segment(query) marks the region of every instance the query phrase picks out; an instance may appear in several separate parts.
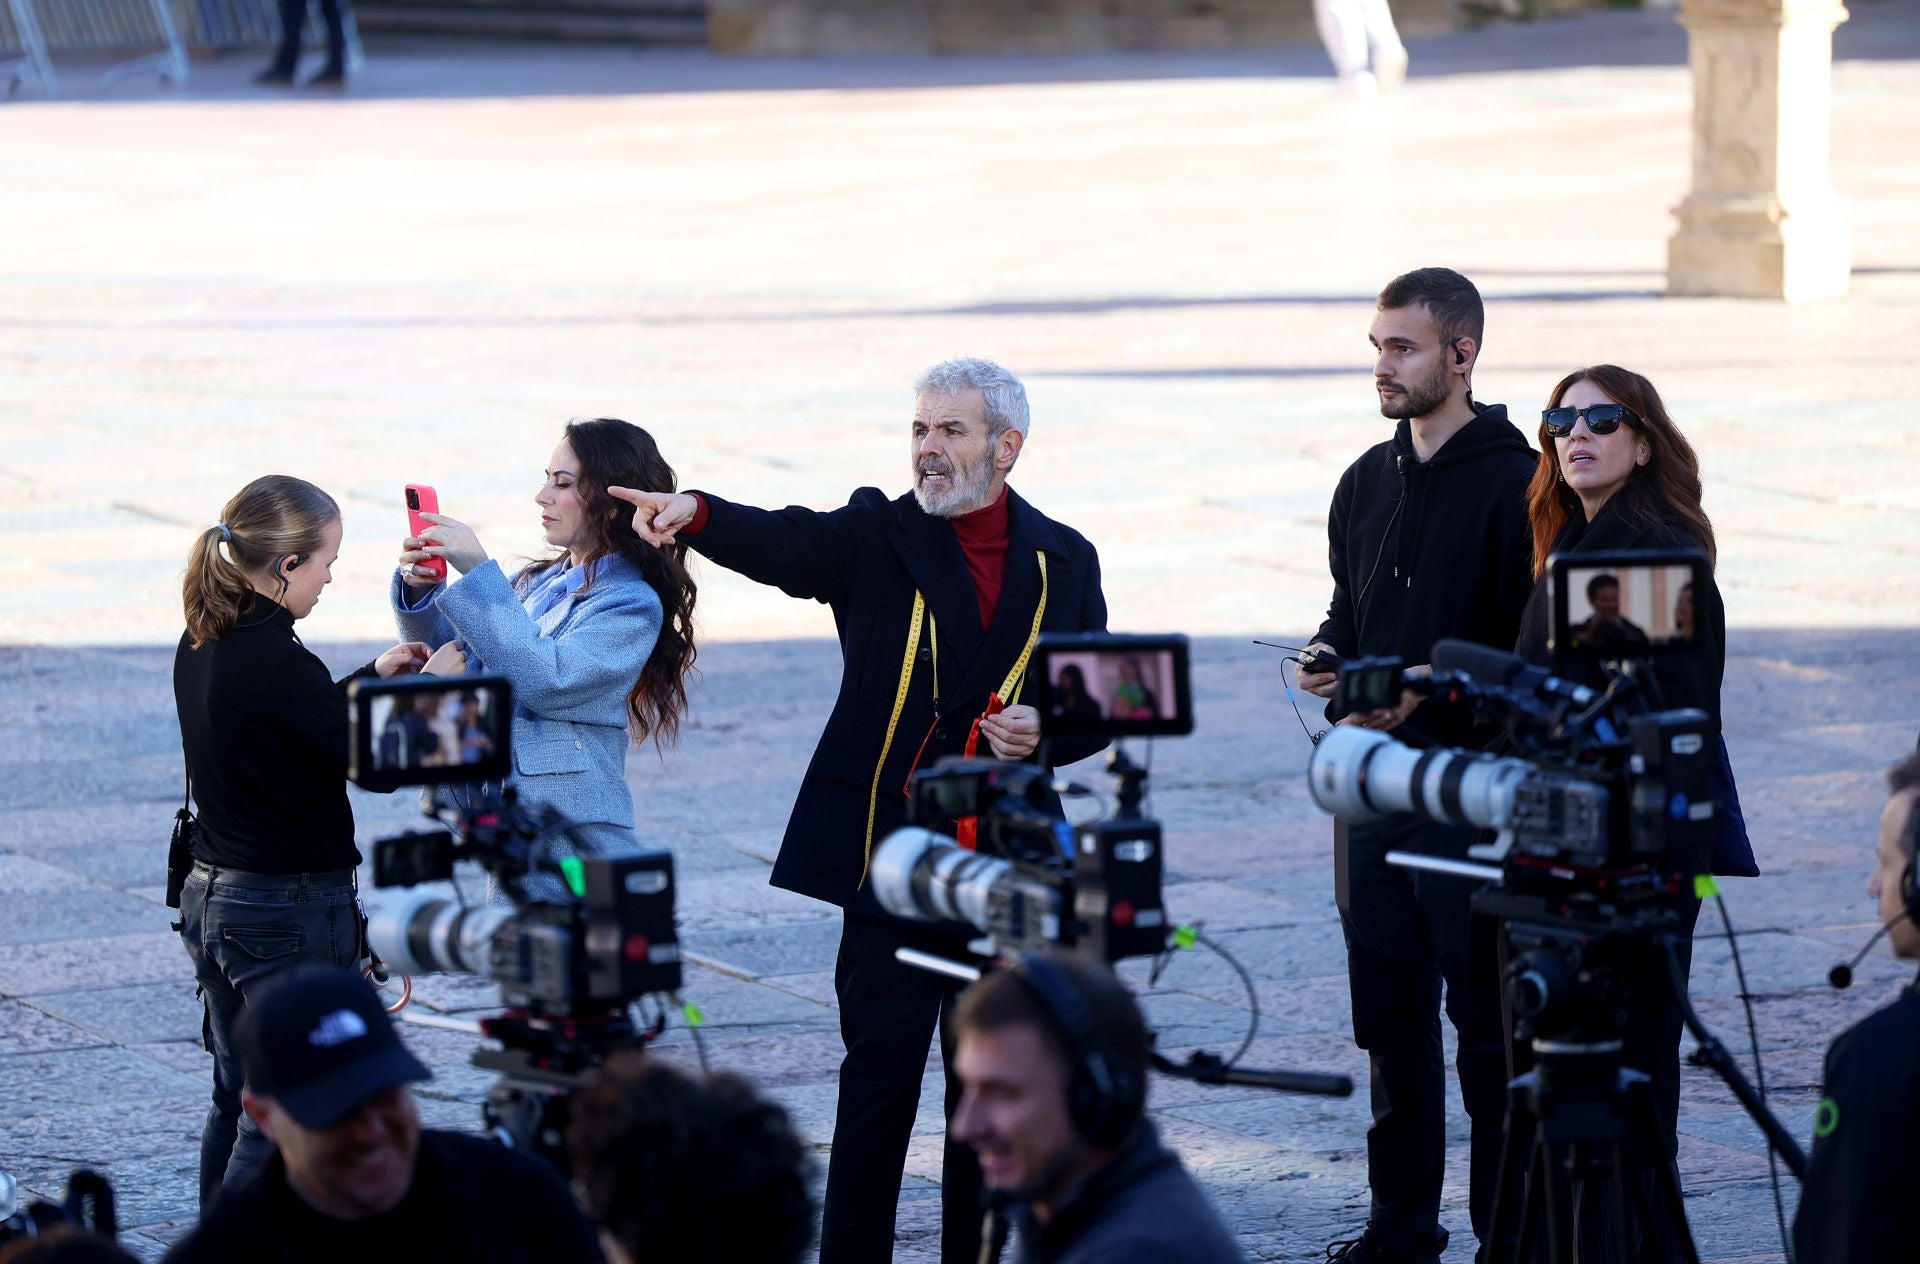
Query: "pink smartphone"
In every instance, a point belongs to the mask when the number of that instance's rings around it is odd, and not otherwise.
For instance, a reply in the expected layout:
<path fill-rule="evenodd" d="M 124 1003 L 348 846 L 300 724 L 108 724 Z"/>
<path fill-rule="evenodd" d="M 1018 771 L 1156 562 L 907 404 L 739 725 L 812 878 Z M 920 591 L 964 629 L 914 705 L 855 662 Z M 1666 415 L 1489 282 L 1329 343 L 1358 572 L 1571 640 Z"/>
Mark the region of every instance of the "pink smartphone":
<path fill-rule="evenodd" d="M 424 530 L 432 525 L 421 515 L 439 513 L 437 494 L 433 486 L 409 484 L 405 489 L 405 498 L 409 519 L 409 534 L 415 537 L 421 536 Z M 444 558 L 434 557 L 419 563 L 432 572 L 436 579 L 444 582 L 447 572 L 447 565 Z"/>

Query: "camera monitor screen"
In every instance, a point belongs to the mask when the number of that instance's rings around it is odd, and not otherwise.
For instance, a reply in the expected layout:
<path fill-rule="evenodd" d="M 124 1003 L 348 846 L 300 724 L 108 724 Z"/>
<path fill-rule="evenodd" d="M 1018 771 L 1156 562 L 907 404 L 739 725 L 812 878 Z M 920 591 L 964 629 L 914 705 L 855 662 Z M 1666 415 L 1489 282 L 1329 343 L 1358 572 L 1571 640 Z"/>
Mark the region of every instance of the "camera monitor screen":
<path fill-rule="evenodd" d="M 387 681 L 359 678 L 348 686 L 351 711 L 350 779 L 368 790 L 389 790 L 405 786 L 505 779 L 510 771 L 511 687 L 502 677 L 462 678 L 412 677 Z"/>
<path fill-rule="evenodd" d="M 1049 736 L 1070 735 L 1112 736 L 1183 735 L 1193 731 L 1187 638 L 1181 635 L 1132 636 L 1091 633 L 1042 635 L 1036 648 L 1025 698 L 1040 711 L 1043 733 Z"/>
<path fill-rule="evenodd" d="M 1704 556 L 1694 550 L 1553 554 L 1549 559 L 1549 591 L 1553 611 L 1549 645 L 1557 662 L 1643 659 L 1699 648 L 1699 633 L 1695 618 L 1694 593 L 1705 591 L 1711 576 Z"/>

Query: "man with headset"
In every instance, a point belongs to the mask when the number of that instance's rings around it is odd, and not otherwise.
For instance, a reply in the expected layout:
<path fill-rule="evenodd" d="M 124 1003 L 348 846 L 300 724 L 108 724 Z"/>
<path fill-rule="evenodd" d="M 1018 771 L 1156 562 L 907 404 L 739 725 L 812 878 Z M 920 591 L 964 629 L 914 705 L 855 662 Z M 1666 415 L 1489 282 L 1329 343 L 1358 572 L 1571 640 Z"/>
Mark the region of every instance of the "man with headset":
<path fill-rule="evenodd" d="M 1029 954 L 1007 969 L 990 973 L 964 993 L 952 1019 L 956 1070 L 964 1091 L 950 1124 L 950 1137 L 976 1150 L 986 1185 L 1019 1232 L 1022 1264 L 1227 1264 L 1244 1260 L 1234 1240 L 1194 1180 L 1144 1117 L 1150 1044 L 1146 1025 L 1131 995 L 1110 971 L 1076 958 Z"/>
<path fill-rule="evenodd" d="M 1920 980 L 1916 980 L 1896 1000 L 1841 1035 L 1829 1048 L 1825 1064 L 1824 1095 L 1816 1111 L 1815 1137 L 1794 1226 L 1797 1264 L 1897 1264 L 1920 1258 L 1920 1223 L 1912 1209 L 1920 1184 Z M 1920 752 L 1909 756 L 1887 774 L 1892 794 L 1882 813 L 1876 864 L 1866 888 L 1877 904 L 1894 955 L 1909 960 L 1920 959 L 1920 860 Z"/>

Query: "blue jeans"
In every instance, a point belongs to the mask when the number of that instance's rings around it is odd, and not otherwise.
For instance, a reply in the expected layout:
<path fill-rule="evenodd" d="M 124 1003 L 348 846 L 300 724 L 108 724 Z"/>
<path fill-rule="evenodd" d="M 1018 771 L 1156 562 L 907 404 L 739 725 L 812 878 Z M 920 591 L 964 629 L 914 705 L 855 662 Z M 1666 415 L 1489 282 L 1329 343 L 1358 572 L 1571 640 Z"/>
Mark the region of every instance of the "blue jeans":
<path fill-rule="evenodd" d="M 224 1181 L 236 1181 L 266 1161 L 273 1147 L 241 1109 L 244 1078 L 233 1036 L 250 991 L 288 967 L 315 962 L 351 967 L 358 961 L 360 944 L 359 910 L 351 881 L 314 886 L 307 875 L 257 875 L 195 864 L 183 888 L 180 911 L 182 935 L 205 1007 L 203 1038 L 215 1061 L 212 1102 L 203 1131 L 200 1165 L 200 1203 L 203 1215 Z"/>

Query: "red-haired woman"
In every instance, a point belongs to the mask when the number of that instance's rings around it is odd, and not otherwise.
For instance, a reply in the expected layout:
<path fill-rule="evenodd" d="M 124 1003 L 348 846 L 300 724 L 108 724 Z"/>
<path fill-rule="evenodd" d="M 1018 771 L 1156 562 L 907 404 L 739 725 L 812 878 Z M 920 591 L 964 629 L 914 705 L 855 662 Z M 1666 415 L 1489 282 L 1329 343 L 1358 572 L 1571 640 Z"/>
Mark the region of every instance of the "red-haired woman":
<path fill-rule="evenodd" d="M 1715 535 L 1702 506 L 1697 456 L 1674 424 L 1653 384 L 1641 375 L 1613 365 L 1598 365 L 1569 373 L 1551 392 L 1539 432 L 1541 455 L 1527 495 L 1536 585 L 1522 619 L 1515 652 L 1536 664 L 1549 664 L 1546 560 L 1553 554 L 1659 549 L 1696 549 L 1716 561 Z M 1674 1151 L 1679 1089 L 1678 1050 L 1682 1021 L 1669 1000 L 1664 959 L 1629 978 L 1624 1064 L 1650 1074 L 1669 1155 Z M 1697 632 L 1695 653 L 1662 658 L 1652 672 L 1657 704 L 1664 708 L 1698 707 L 1711 717 L 1717 735 L 1721 719 L 1720 692 L 1725 660 L 1725 611 L 1711 574 L 1702 591 L 1686 593 L 1689 621 Z M 1714 874 L 1757 875 L 1723 742 L 1717 742 L 1717 832 L 1709 859 Z M 1686 933 L 1679 947 L 1683 971 L 1690 964 L 1692 924 L 1699 910 L 1696 900 L 1683 911 Z M 1591 684 L 1606 684 L 1597 666 Z"/>

